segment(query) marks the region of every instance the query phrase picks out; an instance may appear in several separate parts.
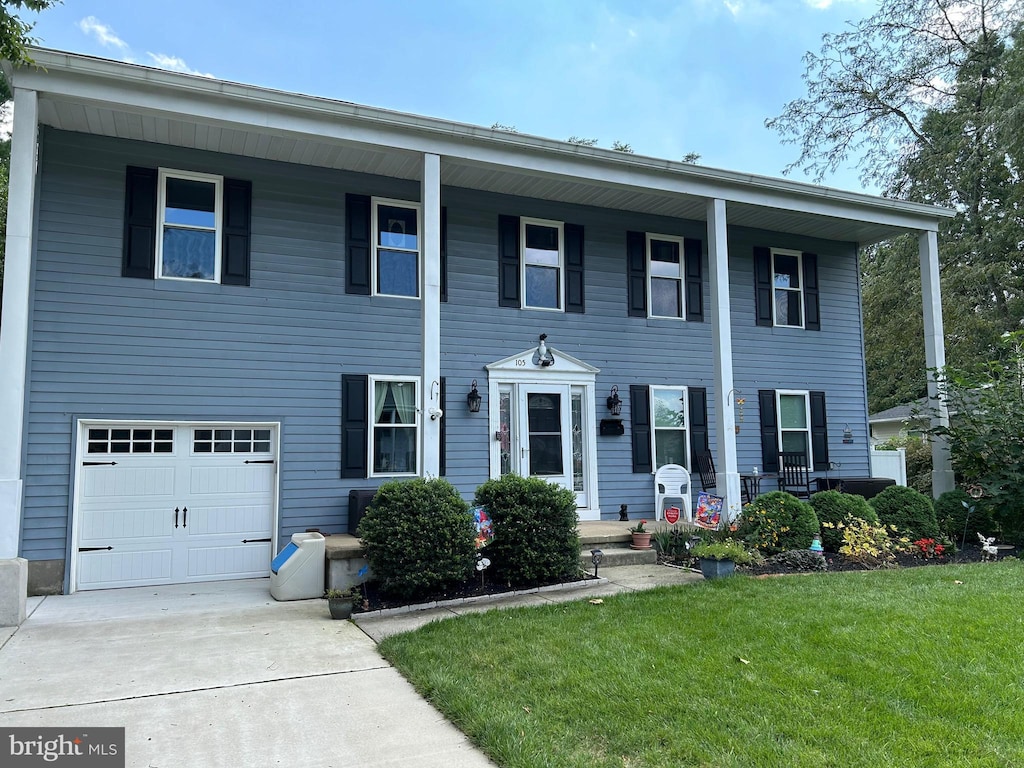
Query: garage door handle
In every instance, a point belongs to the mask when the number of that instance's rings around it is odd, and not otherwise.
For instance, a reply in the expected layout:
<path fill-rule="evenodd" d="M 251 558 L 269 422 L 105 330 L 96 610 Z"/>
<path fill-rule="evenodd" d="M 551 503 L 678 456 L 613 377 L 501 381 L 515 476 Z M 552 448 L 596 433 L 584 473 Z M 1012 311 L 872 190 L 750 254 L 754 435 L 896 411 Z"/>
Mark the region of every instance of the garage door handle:
<path fill-rule="evenodd" d="M 182 528 L 187 527 L 187 511 L 188 513 L 187 507 L 183 507 L 183 519 Z"/>
<path fill-rule="evenodd" d="M 178 522 L 179 508 L 176 507 L 174 511 L 175 513 L 175 528 L 179 528 Z"/>

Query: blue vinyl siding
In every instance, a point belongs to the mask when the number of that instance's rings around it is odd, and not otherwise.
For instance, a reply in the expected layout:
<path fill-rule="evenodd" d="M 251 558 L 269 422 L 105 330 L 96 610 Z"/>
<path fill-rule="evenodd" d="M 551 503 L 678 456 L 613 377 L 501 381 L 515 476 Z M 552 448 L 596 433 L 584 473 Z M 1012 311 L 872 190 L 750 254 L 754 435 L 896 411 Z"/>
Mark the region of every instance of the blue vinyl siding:
<path fill-rule="evenodd" d="M 418 200 L 419 183 L 163 146 L 43 130 L 40 198 L 33 295 L 23 554 L 31 559 L 64 559 L 68 547 L 72 432 L 75 418 L 282 422 L 279 514 L 282 537 L 311 526 L 335 532 L 346 530 L 348 490 L 376 486 L 380 480 L 340 480 L 340 390 L 342 373 L 420 375 L 420 301 L 349 295 L 345 291 L 345 193 Z M 446 187 L 441 194 L 448 213 L 448 302 L 441 305 L 441 374 L 446 377 L 447 475 L 468 500 L 488 476 L 490 441 L 485 365 L 530 348 L 546 332 L 549 345 L 598 368 L 594 424 L 608 416 L 604 401 L 612 384 L 620 388 L 626 435 L 597 438 L 601 509 L 612 519 L 623 502 L 637 515 L 653 509 L 652 475 L 631 473 L 629 385 L 705 386 L 708 394 L 710 445 L 716 451 L 710 296 L 704 255 L 705 323 L 627 317 L 625 232 L 632 230 L 699 238 L 707 250 L 705 224 Z M 730 228 L 729 238 L 735 385 L 747 400 L 737 446 L 741 472 L 761 463 L 756 390 L 785 388 L 826 391 L 830 455 L 844 474 L 868 475 L 866 408 L 856 248 L 850 244 Z M 216 173 L 253 182 L 251 285 L 246 287 L 121 278 L 121 247 L 125 165 Z M 584 226 L 586 314 L 498 308 L 497 224 L 500 213 L 563 221 Z M 822 331 L 756 327 L 752 250 L 756 244 L 817 252 Z M 480 414 L 469 414 L 464 400 L 474 378 L 485 398 Z M 842 428 L 849 422 L 857 438 L 853 445 L 842 445 Z"/>

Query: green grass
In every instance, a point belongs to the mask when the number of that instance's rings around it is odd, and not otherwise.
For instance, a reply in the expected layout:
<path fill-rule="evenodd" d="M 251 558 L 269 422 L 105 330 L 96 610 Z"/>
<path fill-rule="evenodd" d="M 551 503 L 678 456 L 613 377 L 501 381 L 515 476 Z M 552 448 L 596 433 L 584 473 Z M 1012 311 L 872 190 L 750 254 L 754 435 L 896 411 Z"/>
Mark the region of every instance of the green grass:
<path fill-rule="evenodd" d="M 539 608 L 496 611 L 435 623 L 385 641 L 380 650 L 415 686 L 503 768 L 687 766 L 826 767 L 1024 766 L 1024 562 L 1004 561 L 1000 563 L 754 580 L 742 577 L 605 598 L 601 606 L 582 601 Z"/>

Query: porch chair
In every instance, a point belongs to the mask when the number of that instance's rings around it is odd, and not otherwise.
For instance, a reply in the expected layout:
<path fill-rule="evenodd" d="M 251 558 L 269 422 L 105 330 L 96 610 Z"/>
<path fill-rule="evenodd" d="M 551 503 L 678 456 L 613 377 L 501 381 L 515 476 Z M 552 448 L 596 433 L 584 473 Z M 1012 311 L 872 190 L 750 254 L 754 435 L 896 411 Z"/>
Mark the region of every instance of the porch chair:
<path fill-rule="evenodd" d="M 779 453 L 780 459 L 779 489 L 802 499 L 809 499 L 812 493 L 807 453 L 802 452 L 783 452 Z"/>
<path fill-rule="evenodd" d="M 695 461 L 702 485 L 703 491 L 711 491 L 715 490 L 717 485 L 716 472 L 712 454 L 708 452 L 696 454 Z"/>
<path fill-rule="evenodd" d="M 658 468 L 655 474 L 655 519 L 660 520 L 663 514 L 665 498 L 680 498 L 682 506 L 681 513 L 681 519 L 692 522 L 690 494 L 690 478 L 689 471 L 684 467 L 674 464 L 667 464 Z"/>

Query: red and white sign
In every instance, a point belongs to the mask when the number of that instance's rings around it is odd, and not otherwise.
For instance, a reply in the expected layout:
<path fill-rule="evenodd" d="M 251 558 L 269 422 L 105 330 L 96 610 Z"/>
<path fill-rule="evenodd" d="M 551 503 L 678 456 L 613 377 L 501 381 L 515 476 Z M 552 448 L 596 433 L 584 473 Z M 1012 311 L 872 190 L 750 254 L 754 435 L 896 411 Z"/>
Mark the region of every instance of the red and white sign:
<path fill-rule="evenodd" d="M 680 515 L 680 509 L 677 507 L 669 507 L 664 510 L 665 520 L 670 524 L 674 524 L 678 522 Z"/>

